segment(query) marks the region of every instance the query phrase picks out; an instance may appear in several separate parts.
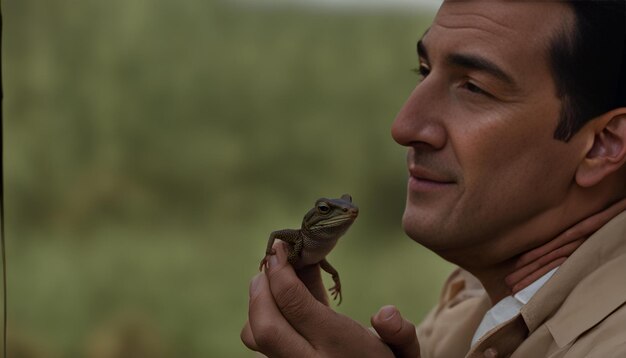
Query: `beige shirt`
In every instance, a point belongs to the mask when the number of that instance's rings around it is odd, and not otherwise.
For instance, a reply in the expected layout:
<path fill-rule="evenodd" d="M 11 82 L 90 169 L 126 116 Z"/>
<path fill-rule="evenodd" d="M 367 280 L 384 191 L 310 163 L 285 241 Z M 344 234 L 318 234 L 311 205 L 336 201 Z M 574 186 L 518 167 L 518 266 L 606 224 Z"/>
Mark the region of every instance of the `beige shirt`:
<path fill-rule="evenodd" d="M 522 307 L 529 302 L 532 297 L 552 276 L 558 268 L 557 267 L 545 274 L 527 287 L 515 294 L 506 297 L 493 306 L 485 315 L 473 337 L 472 342 L 472 346 L 478 342 L 484 335 L 497 326 L 511 319 L 520 313 Z"/>
<path fill-rule="evenodd" d="M 490 301 L 479 281 L 464 270 L 458 269 L 447 280 L 438 306 L 427 316 L 417 330 L 423 358 L 484 357 L 485 350 L 492 348 L 498 352 L 498 357 L 529 358 L 539 357 L 562 358 L 588 357 L 607 358 L 626 357 L 626 212 L 623 212 L 595 233 L 568 258 L 550 280 L 522 307 L 519 315 L 489 331 L 470 349 L 472 337 L 485 314 L 491 307 Z"/>

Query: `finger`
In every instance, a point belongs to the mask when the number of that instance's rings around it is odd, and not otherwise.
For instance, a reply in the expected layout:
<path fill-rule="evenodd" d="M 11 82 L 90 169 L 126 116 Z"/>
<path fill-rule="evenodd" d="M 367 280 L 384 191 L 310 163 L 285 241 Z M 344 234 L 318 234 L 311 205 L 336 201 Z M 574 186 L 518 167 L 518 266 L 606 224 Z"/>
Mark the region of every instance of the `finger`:
<path fill-rule="evenodd" d="M 246 336 L 244 342 L 248 347 L 273 357 L 313 356 L 314 352 L 311 345 L 302 337 L 298 333 L 285 319 L 277 308 L 270 290 L 266 274 L 260 273 L 252 281 L 250 287 L 250 298 L 248 320 L 250 328 L 251 337 Z"/>
<path fill-rule="evenodd" d="M 320 302 L 327 306 L 329 305 L 329 300 L 322 280 L 321 271 L 319 264 L 309 265 L 296 269 L 295 270 L 297 276 L 304 284 L 315 298 Z M 275 254 L 277 250 L 282 248 L 287 249 L 288 245 L 281 240 L 276 240 L 274 243 L 272 248 Z"/>
<path fill-rule="evenodd" d="M 380 309 L 378 313 L 372 317 L 371 324 L 381 338 L 392 350 L 396 357 L 420 357 L 420 348 L 415 327 L 412 323 L 402 317 L 396 307 L 392 306 L 385 306 Z"/>
<path fill-rule="evenodd" d="M 245 346 L 250 349 L 255 351 L 259 351 L 260 348 L 257 345 L 252 332 L 249 321 L 246 321 L 246 322 L 240 334 L 240 337 Z"/>
<path fill-rule="evenodd" d="M 557 259 L 569 257 L 587 238 L 581 238 L 569 243 L 553 251 L 548 252 L 547 254 L 508 275 L 505 279 L 505 283 L 510 287 L 516 286 L 523 281 L 527 281 L 526 278 L 539 270 L 547 272 L 543 267 Z"/>
<path fill-rule="evenodd" d="M 269 266 L 266 272 L 272 294 L 278 308 L 289 324 L 323 356 L 346 356 L 347 352 L 357 349 L 363 352 L 368 352 L 372 356 L 383 357 L 391 355 L 390 349 L 361 324 L 343 315 L 337 313 L 317 300 L 297 276 L 293 268 L 287 261 L 287 249 L 282 245 L 277 247 L 276 254 L 270 258 Z"/>
<path fill-rule="evenodd" d="M 334 312 L 316 299 L 298 277 L 293 268 L 287 261 L 287 248 L 282 244 L 276 246 L 276 254 L 270 258 L 268 270 L 266 272 L 269 281 L 270 289 L 277 307 L 288 322 L 303 336 L 309 341 L 313 341 L 326 335 L 325 331 L 330 331 L 329 325 L 332 324 Z"/>
<path fill-rule="evenodd" d="M 568 257 L 561 257 L 549 263 L 526 277 L 520 282 L 513 286 L 512 290 L 512 294 L 516 293 L 527 287 L 547 273 L 553 269 L 561 265 Z"/>
<path fill-rule="evenodd" d="M 489 349 L 485 350 L 484 354 L 483 354 L 485 358 L 498 358 L 498 353 L 496 349 L 492 348 L 487 348 Z"/>

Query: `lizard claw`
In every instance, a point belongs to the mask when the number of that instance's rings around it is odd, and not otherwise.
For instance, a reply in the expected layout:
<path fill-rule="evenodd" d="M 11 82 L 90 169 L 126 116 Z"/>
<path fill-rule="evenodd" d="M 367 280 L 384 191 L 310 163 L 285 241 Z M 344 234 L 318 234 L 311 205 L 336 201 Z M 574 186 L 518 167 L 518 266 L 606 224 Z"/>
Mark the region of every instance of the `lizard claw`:
<path fill-rule="evenodd" d="M 336 305 L 340 305 L 342 301 L 341 286 L 338 284 L 329 289 L 330 292 L 333 297 L 334 300 L 336 300 L 338 296 L 339 297 L 339 301 Z"/>
<path fill-rule="evenodd" d="M 269 252 L 265 254 L 267 255 L 261 260 L 259 267 L 259 271 L 263 271 L 262 270 L 264 266 L 267 268 L 267 263 L 270 256 L 275 254 L 276 253 L 273 249 Z"/>

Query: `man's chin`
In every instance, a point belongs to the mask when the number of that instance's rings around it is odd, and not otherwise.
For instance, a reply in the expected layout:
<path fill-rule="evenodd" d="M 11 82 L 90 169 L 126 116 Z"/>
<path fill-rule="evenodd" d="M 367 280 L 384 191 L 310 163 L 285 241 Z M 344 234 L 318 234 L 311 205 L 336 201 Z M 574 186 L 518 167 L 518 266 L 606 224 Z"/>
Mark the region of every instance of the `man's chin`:
<path fill-rule="evenodd" d="M 431 250 L 436 252 L 442 250 L 446 250 L 455 245 L 454 241 L 459 238 L 459 235 L 453 235 L 453 228 L 447 217 L 436 214 L 436 210 L 431 209 L 427 210 L 406 206 L 402 221 L 402 226 L 405 233 L 414 241 Z"/>
<path fill-rule="evenodd" d="M 436 237 L 441 234 L 441 229 L 435 229 L 438 225 L 434 224 L 432 221 L 428 220 L 424 216 L 405 211 L 402 222 L 402 226 L 405 233 L 413 240 L 425 246 L 430 246 L 429 243 L 436 241 Z"/>

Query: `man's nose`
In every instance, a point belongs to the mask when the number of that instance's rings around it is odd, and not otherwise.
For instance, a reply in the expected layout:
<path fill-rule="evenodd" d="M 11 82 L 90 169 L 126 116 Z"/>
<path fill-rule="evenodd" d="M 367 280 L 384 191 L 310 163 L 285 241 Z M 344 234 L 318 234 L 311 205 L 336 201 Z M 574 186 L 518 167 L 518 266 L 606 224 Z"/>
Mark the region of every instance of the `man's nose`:
<path fill-rule="evenodd" d="M 421 84 L 416 87 L 411 94 L 397 115 L 392 125 L 391 132 L 393 139 L 399 144 L 405 146 L 427 146 L 436 150 L 444 147 L 447 140 L 447 133 L 442 120 L 442 112 L 437 108 L 440 101 L 437 97 L 427 93 L 428 88 L 419 88 L 426 84 Z"/>

